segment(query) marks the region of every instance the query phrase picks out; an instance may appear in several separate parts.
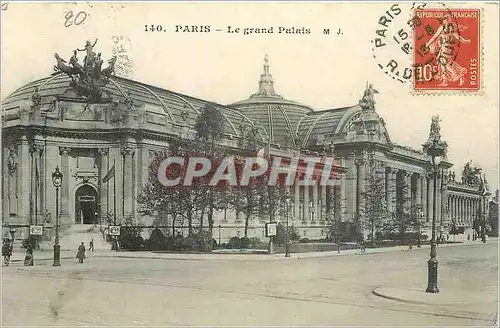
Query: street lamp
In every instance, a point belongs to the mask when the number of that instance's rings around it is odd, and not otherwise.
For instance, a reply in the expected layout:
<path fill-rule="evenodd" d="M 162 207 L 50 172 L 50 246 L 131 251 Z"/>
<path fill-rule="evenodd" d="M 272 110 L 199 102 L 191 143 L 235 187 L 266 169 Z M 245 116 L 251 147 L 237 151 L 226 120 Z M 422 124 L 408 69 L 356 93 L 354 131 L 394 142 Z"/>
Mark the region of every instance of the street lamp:
<path fill-rule="evenodd" d="M 290 257 L 289 242 L 289 212 L 291 199 L 288 196 L 286 199 L 286 207 L 287 205 L 286 212 L 286 224 L 285 243 L 285 257 Z"/>
<path fill-rule="evenodd" d="M 433 204 L 432 227 L 432 234 L 431 243 L 430 258 L 428 261 L 428 284 L 426 292 L 433 293 L 438 293 L 439 291 L 437 282 L 438 270 L 438 265 L 436 245 L 436 229 L 437 195 L 437 180 L 438 168 L 440 161 L 440 156 L 443 156 L 445 152 L 445 146 L 438 141 L 440 139 L 434 138 L 428 147 L 427 154 L 431 156 L 432 161 L 433 173 Z"/>
<path fill-rule="evenodd" d="M 63 174 L 59 170 L 58 165 L 55 170 L 52 174 L 52 180 L 53 184 L 56 189 L 56 223 L 55 230 L 54 253 L 54 257 L 53 266 L 60 266 L 60 256 L 59 233 L 59 189 L 62 183 Z"/>
<path fill-rule="evenodd" d="M 220 248 L 221 242 L 221 226 L 219 223 L 218 228 L 218 232 L 219 246 Z"/>

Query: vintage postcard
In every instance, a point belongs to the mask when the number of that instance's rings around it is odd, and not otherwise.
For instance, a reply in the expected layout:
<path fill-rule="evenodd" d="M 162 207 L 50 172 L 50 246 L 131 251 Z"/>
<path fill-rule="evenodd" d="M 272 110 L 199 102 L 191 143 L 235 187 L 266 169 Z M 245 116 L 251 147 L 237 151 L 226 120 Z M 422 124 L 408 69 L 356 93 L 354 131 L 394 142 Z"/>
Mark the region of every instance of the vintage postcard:
<path fill-rule="evenodd" d="M 60 2 L 15 2 L 1 2 L 2 288 L 1 326 L 229 326 L 498 326 L 499 4 L 494 2 Z"/>

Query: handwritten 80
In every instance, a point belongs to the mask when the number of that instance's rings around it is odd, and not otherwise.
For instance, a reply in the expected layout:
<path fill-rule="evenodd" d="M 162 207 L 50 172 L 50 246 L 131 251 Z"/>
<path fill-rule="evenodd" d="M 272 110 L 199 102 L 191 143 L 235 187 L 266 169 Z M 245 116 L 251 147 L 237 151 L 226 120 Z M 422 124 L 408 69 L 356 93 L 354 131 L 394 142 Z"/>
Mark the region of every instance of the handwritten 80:
<path fill-rule="evenodd" d="M 74 25 L 77 26 L 83 24 L 89 15 L 84 11 L 81 11 L 74 15 L 73 11 L 70 11 L 66 13 L 64 26 L 66 27 L 70 27 Z"/>

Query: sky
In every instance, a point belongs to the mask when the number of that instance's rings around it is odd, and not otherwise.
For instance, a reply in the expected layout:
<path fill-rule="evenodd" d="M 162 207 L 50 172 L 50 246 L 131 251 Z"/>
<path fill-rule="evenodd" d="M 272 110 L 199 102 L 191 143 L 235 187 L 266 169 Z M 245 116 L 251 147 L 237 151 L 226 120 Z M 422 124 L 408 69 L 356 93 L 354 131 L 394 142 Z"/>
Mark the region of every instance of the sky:
<path fill-rule="evenodd" d="M 49 76 L 55 63 L 54 52 L 68 61 L 74 49 L 84 47 L 85 41 L 99 39 L 94 51 L 101 52 L 105 60 L 111 57 L 113 36 L 125 36 L 130 42 L 129 55 L 133 62 L 133 79 L 145 83 L 223 104 L 228 104 L 245 99 L 256 92 L 265 54 L 269 56 L 270 72 L 274 79 L 276 92 L 284 97 L 307 105 L 317 110 L 355 105 L 361 99 L 368 80 L 379 92 L 376 96 L 376 111 L 383 117 L 392 142 L 420 150 L 427 138 L 432 115 L 441 116 L 441 137 L 449 143 L 448 157 L 459 177 L 464 163 L 470 160 L 485 171 L 492 191 L 498 187 L 498 89 L 499 85 L 498 48 L 498 8 L 497 4 L 475 3 L 471 7 L 483 7 L 480 31 L 482 92 L 471 95 L 448 94 L 414 95 L 410 83 L 400 83 L 378 67 L 394 58 L 402 68 L 411 65 L 411 57 L 402 52 L 390 37 L 403 30 L 411 33 L 406 23 L 411 16 L 411 3 L 401 4 L 391 10 L 392 3 L 121 3 L 10 3 L 7 9 L 1 12 L 2 69 L 1 74 L 1 99 L 32 80 Z M 374 48 L 373 42 L 381 28 L 385 30 L 387 47 Z M 243 34 L 244 28 L 271 28 L 274 33 Z M 210 32 L 181 32 L 194 29 L 210 25 Z M 308 34 L 278 33 L 281 27 L 293 32 L 310 30 Z M 387 29 L 378 24 L 382 15 L 388 18 Z M 463 4 L 445 3 L 448 9 L 463 8 Z M 162 31 L 148 31 L 151 25 Z M 227 33 L 236 29 L 240 27 L 240 33 Z M 331 31 L 329 35 L 322 33 L 327 27 Z M 80 52 L 80 63 L 85 55 Z"/>

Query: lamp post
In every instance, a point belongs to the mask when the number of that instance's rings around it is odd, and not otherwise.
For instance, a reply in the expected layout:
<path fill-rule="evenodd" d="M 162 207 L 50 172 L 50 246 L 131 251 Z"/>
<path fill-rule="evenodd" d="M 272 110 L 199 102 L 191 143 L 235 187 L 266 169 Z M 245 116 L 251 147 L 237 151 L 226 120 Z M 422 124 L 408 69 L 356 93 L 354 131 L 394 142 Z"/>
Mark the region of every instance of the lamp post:
<path fill-rule="evenodd" d="M 433 173 L 433 204 L 432 227 L 431 248 L 430 253 L 430 257 L 428 261 L 428 284 L 426 292 L 433 293 L 438 293 L 439 291 L 437 282 L 438 270 L 437 250 L 436 249 L 436 229 L 437 195 L 437 179 L 438 169 L 440 161 L 440 156 L 444 155 L 445 151 L 443 144 L 439 143 L 439 139 L 436 138 L 428 145 L 427 154 L 431 156 L 432 161 Z"/>
<path fill-rule="evenodd" d="M 218 228 L 218 234 L 219 248 L 221 244 L 221 226 L 219 223 Z"/>
<path fill-rule="evenodd" d="M 286 200 L 286 204 L 287 208 L 286 209 L 286 223 L 285 242 L 285 257 L 290 257 L 289 240 L 289 215 L 290 201 L 291 203 L 290 197 L 287 196 Z"/>
<path fill-rule="evenodd" d="M 52 174 L 52 180 L 53 184 L 56 189 L 56 223 L 55 230 L 54 253 L 54 257 L 53 266 L 60 266 L 60 256 L 59 233 L 59 189 L 61 185 L 63 176 L 59 170 L 58 165 L 55 170 Z"/>

